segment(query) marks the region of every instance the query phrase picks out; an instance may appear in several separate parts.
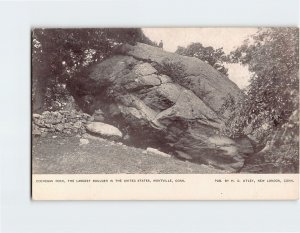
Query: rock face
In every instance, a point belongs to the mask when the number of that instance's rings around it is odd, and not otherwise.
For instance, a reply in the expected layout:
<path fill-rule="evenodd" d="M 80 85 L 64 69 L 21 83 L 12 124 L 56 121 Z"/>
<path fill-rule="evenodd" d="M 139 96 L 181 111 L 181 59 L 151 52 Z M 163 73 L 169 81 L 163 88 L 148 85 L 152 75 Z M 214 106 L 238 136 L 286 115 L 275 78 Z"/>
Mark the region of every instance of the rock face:
<path fill-rule="evenodd" d="M 99 109 L 95 111 L 92 117 L 94 118 L 94 121 L 99 122 L 103 122 L 105 120 L 103 114 L 102 110 L 100 109 Z"/>
<path fill-rule="evenodd" d="M 154 148 L 148 147 L 146 150 L 146 152 L 158 155 L 163 157 L 170 158 L 171 158 L 171 155 L 168 154 L 160 151 Z"/>
<path fill-rule="evenodd" d="M 226 119 L 226 113 L 220 115 L 219 111 L 228 94 L 235 98 L 242 94 L 236 84 L 207 64 L 199 59 L 166 52 L 158 48 L 139 43 L 134 46 L 127 45 L 122 48 L 119 55 L 114 56 L 92 67 L 89 74 L 86 78 L 85 84 L 87 89 L 92 84 L 98 92 L 92 97 L 93 101 L 92 106 L 88 111 L 92 114 L 98 107 L 102 109 L 107 120 L 130 135 L 130 139 L 146 144 L 167 152 L 171 151 L 179 157 L 231 171 L 236 171 L 243 166 L 245 153 L 241 149 L 240 143 L 226 137 L 217 136 Z"/>

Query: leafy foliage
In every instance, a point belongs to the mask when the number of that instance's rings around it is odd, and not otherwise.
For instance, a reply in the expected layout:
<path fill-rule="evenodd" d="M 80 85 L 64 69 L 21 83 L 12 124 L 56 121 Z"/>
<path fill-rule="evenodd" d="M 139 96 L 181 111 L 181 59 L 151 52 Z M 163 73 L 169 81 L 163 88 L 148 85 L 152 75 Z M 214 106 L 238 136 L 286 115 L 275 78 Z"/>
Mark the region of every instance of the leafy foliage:
<path fill-rule="evenodd" d="M 269 28 L 261 29 L 245 41 L 243 45 L 230 54 L 231 61 L 238 62 L 248 66 L 251 73 L 250 85 L 244 91 L 244 96 L 239 101 L 230 103 L 229 99 L 224 108 L 231 112 L 225 132 L 232 136 L 240 134 L 252 135 L 261 144 L 274 149 L 276 146 L 278 150 L 272 150 L 272 153 L 264 153 L 270 155 L 268 159 L 271 157 L 276 158 L 276 162 L 288 163 L 292 161 L 295 165 L 299 158 L 298 151 L 295 141 L 287 140 L 298 136 L 299 132 L 298 114 L 299 102 L 299 32 L 297 28 Z M 288 148 L 292 151 L 288 156 L 283 153 L 279 154 L 273 151 L 280 151 L 283 147 Z"/>
<path fill-rule="evenodd" d="M 185 66 L 181 62 L 173 61 L 167 58 L 163 60 L 161 64 L 156 64 L 155 67 L 158 71 L 159 73 L 164 74 L 172 78 L 174 82 L 178 82 L 179 83 L 183 82 L 186 75 L 186 70 Z"/>
<path fill-rule="evenodd" d="M 213 67 L 220 72 L 226 75 L 228 75 L 228 69 L 224 67 L 223 63 L 227 61 L 227 58 L 223 50 L 223 48 L 219 48 L 215 50 L 214 48 L 210 46 L 206 47 L 204 46 L 200 43 L 192 43 L 185 48 L 180 46 L 179 45 L 176 51 L 176 53 L 177 53 L 181 55 L 195 57 L 204 61 L 211 65 Z"/>
<path fill-rule="evenodd" d="M 242 104 L 243 114 L 245 116 L 244 123 L 252 123 L 254 127 L 267 123 L 274 127 L 280 126 L 287 122 L 294 110 L 298 109 L 299 81 L 298 77 L 299 73 L 298 67 L 299 65 L 299 37 L 297 28 L 271 28 L 262 30 L 262 29 L 248 40 L 246 40 L 244 44 L 231 54 L 231 59 L 236 62 L 240 62 L 249 66 L 249 71 L 254 73 L 251 78 L 249 87 L 245 91 L 246 94 Z"/>

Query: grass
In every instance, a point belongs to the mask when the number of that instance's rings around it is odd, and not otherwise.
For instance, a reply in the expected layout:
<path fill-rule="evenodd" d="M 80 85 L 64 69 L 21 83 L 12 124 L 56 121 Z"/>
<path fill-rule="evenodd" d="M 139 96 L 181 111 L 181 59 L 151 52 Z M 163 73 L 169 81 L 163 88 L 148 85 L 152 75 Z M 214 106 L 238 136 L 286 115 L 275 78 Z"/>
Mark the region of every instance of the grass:
<path fill-rule="evenodd" d="M 205 165 L 201 165 L 188 162 L 181 161 L 173 157 L 169 158 L 163 157 L 159 155 L 151 153 L 145 153 L 145 150 L 128 146 L 115 142 L 104 139 L 93 139 L 89 138 L 89 143 L 85 145 L 80 145 L 80 137 L 68 137 L 58 136 L 54 138 L 50 135 L 47 137 L 33 137 L 32 142 L 32 172 L 35 174 L 117 174 L 121 173 L 128 174 L 200 174 L 223 173 L 224 172 Z"/>

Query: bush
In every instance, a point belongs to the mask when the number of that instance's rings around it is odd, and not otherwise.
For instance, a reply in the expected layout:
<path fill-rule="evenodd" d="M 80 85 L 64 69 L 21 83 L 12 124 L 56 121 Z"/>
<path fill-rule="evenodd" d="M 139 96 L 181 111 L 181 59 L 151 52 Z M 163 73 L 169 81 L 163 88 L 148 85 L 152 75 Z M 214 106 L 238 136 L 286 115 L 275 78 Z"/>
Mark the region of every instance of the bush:
<path fill-rule="evenodd" d="M 175 82 L 180 83 L 184 81 L 184 79 L 187 75 L 185 66 L 181 62 L 171 61 L 171 60 L 167 58 L 163 60 L 161 64 L 157 64 L 155 67 L 158 71 L 160 73 L 168 76 Z"/>

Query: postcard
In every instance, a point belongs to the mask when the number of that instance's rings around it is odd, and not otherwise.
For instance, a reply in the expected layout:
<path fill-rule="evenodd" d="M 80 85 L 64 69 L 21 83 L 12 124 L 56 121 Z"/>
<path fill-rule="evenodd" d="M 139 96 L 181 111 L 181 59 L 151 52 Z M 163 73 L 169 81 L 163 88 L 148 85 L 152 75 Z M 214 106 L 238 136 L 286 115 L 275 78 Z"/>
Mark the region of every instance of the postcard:
<path fill-rule="evenodd" d="M 31 76 L 32 100 L 32 200 L 295 200 L 299 198 L 299 29 L 295 27 L 266 27 L 236 28 L 217 27 L 213 28 L 32 28 L 32 47 Z"/>

